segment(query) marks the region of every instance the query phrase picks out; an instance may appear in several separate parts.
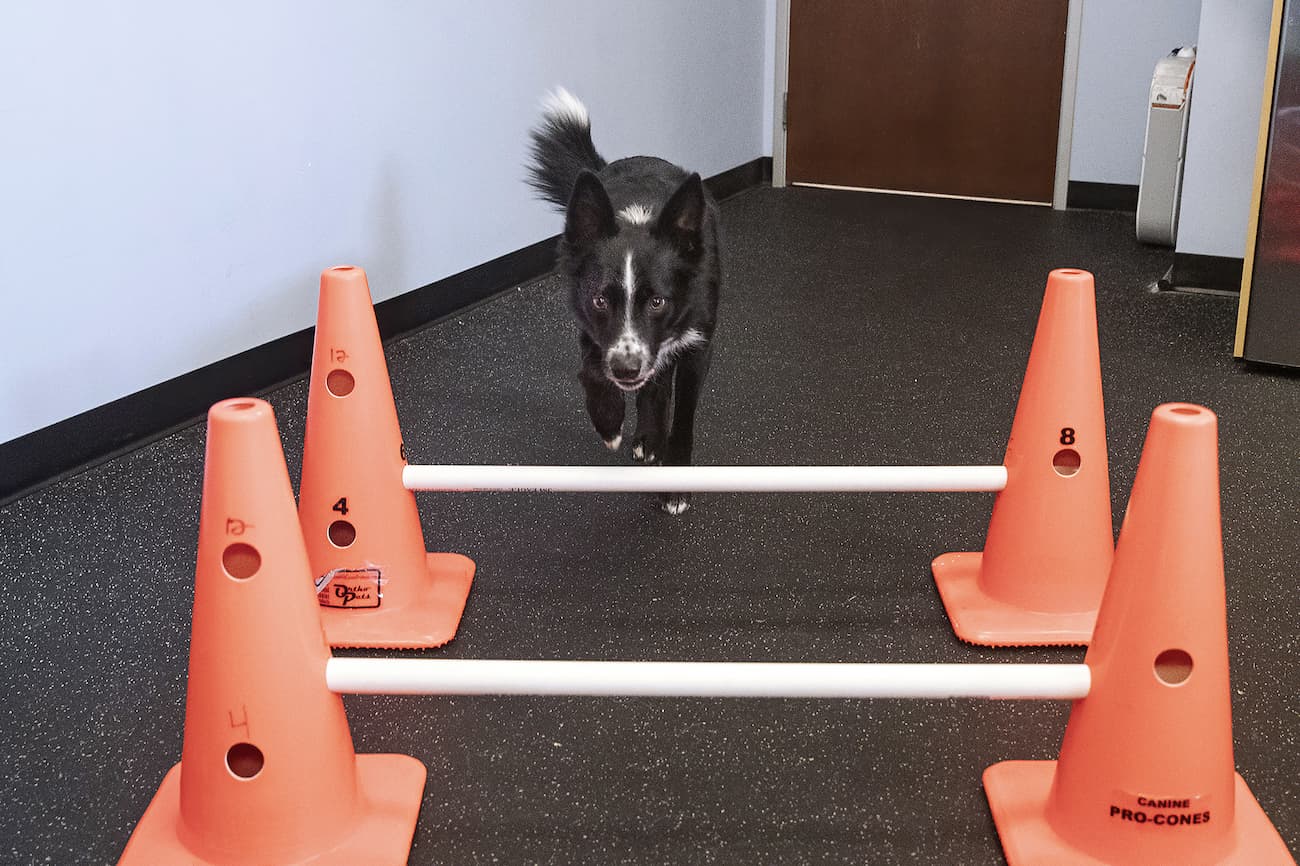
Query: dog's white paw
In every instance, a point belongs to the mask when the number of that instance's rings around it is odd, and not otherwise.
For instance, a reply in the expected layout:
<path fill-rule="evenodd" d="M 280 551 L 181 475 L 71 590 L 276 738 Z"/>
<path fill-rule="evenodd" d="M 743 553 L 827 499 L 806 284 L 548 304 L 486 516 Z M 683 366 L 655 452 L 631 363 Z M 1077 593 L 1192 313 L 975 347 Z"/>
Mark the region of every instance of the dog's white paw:
<path fill-rule="evenodd" d="M 620 434 L 611 439 L 603 440 L 606 447 L 612 451 L 617 451 L 621 445 L 622 439 L 622 435 Z"/>
<path fill-rule="evenodd" d="M 643 443 L 638 443 L 633 448 L 631 452 L 633 459 L 639 462 L 647 464 L 653 464 L 656 460 L 656 454 L 652 451 L 648 451 L 645 447 Z"/>
<path fill-rule="evenodd" d="M 661 506 L 664 511 L 674 516 L 681 515 L 690 508 L 690 501 L 683 496 L 672 496 L 661 502 Z"/>

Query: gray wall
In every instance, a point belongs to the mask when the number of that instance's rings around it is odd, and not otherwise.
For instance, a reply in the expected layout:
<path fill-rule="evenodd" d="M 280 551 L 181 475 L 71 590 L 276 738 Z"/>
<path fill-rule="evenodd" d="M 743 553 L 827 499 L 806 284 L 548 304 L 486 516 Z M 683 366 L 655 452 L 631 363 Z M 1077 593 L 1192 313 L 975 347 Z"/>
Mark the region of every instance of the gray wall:
<path fill-rule="evenodd" d="M 1083 0 L 1080 29 L 1080 49 L 1070 169 L 1070 180 L 1138 185 L 1140 178 L 1150 82 L 1156 61 L 1177 46 L 1196 44 L 1202 0 Z"/>
<path fill-rule="evenodd" d="M 342 261 L 366 266 L 377 301 L 418 287 L 558 232 L 559 218 L 531 199 L 522 183 L 526 132 L 545 89 L 563 83 L 591 107 L 597 144 L 607 157 L 651 152 L 712 175 L 764 153 L 765 0 L 610 2 L 499 0 L 469 4 L 309 2 L 196 4 L 135 0 L 108 4 L 18 1 L 0 4 L 0 123 L 0 255 L 8 352 L 0 372 L 0 442 L 312 324 L 319 270 Z"/>
<path fill-rule="evenodd" d="M 763 91 L 762 95 L 763 115 L 762 119 L 763 129 L 763 155 L 772 157 L 774 148 L 773 141 L 774 134 L 775 84 L 775 60 L 777 36 L 777 0 L 764 0 L 764 24 L 763 41 L 764 58 L 762 74 Z"/>
<path fill-rule="evenodd" d="M 1250 208 L 1271 0 L 1149 0 L 1140 4 L 1118 0 L 1083 0 L 1079 72 L 1070 168 L 1070 180 L 1138 184 L 1147 109 L 1147 89 L 1155 61 L 1177 45 L 1196 43 L 1198 49 L 1177 244 L 1178 252 L 1234 257 L 1242 257 Z"/>
<path fill-rule="evenodd" d="M 1238 258 L 1244 256 L 1246 234 L 1249 220 L 1272 5 L 1271 0 L 1203 0 L 1200 27 L 1201 34 L 1190 119 L 1177 247 L 1178 252 Z"/>

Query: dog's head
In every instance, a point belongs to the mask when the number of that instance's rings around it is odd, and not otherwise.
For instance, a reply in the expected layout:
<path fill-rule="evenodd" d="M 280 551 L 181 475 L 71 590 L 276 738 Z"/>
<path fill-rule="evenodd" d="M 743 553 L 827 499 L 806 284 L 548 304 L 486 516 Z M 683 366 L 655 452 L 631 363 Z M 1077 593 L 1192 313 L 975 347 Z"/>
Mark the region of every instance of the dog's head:
<path fill-rule="evenodd" d="M 576 183 L 567 208 L 561 261 L 571 280 L 571 302 L 580 327 L 601 351 L 604 375 L 625 392 L 635 390 L 668 365 L 679 352 L 703 340 L 705 335 L 689 327 L 690 296 L 703 250 L 706 207 L 703 187 L 698 173 L 688 176 L 655 214 L 639 204 L 617 212 L 597 175 L 583 171 Z"/>

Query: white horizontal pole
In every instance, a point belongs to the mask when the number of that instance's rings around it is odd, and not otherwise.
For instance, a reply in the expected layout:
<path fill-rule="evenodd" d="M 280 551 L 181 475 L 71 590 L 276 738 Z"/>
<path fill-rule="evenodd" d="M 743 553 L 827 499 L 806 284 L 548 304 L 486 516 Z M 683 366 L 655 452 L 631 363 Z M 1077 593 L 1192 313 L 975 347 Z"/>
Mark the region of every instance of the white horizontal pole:
<path fill-rule="evenodd" d="M 403 482 L 406 489 L 451 492 L 730 492 L 933 492 L 1000 491 L 1006 487 L 1007 474 L 1005 466 L 526 466 L 503 465 L 409 465 L 403 468 Z"/>
<path fill-rule="evenodd" d="M 1074 700 L 1088 695 L 1091 673 L 1086 664 L 906 664 L 511 660 L 461 660 L 332 657 L 325 671 L 329 690 L 351 694 L 548 695 L 775 698 L 1002 698 Z"/>

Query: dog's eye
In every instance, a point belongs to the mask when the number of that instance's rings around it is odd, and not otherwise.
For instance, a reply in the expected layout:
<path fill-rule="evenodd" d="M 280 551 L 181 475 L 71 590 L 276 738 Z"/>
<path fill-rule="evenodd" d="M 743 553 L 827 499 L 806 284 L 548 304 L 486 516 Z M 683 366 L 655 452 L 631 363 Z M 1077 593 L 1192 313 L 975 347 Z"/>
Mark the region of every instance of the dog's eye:
<path fill-rule="evenodd" d="M 661 310 L 666 304 L 666 299 L 661 296 L 654 296 L 649 299 L 649 305 L 652 310 Z"/>
<path fill-rule="evenodd" d="M 593 296 L 592 303 L 593 307 L 598 310 L 606 310 L 608 307 L 608 300 L 602 295 Z"/>

